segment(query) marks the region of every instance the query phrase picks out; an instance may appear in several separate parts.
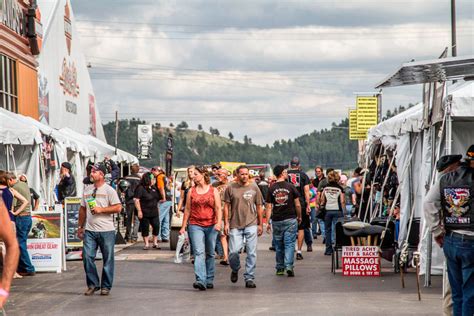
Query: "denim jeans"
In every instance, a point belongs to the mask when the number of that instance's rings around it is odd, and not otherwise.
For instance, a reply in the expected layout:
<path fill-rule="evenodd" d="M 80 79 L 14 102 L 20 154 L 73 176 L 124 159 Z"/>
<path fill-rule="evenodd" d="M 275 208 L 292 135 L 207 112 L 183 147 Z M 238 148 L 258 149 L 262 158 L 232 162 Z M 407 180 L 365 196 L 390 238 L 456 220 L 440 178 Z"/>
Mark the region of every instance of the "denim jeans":
<path fill-rule="evenodd" d="M 196 282 L 204 285 L 213 284 L 215 268 L 215 245 L 218 232 L 214 229 L 214 225 L 205 227 L 190 224 L 188 227 L 188 233 L 193 245 L 194 263 L 194 267 Z"/>
<path fill-rule="evenodd" d="M 159 239 L 164 240 L 169 240 L 170 232 L 170 210 L 172 203 L 171 201 L 166 201 L 164 202 L 159 204 L 160 229 L 160 233 L 158 235 Z"/>
<path fill-rule="evenodd" d="M 312 235 L 313 237 L 317 235 L 317 226 L 315 220 L 317 219 L 315 218 L 316 212 L 316 208 L 312 207 L 311 210 L 310 214 L 311 228 Z"/>
<path fill-rule="evenodd" d="M 334 228 L 336 223 L 338 219 L 339 218 L 343 216 L 341 211 L 337 210 L 330 210 L 332 211 L 327 211 L 325 217 L 325 240 L 326 238 L 325 244 L 326 248 L 325 253 L 330 253 L 334 252 L 332 247 L 335 240 L 335 232 L 333 233 Z"/>
<path fill-rule="evenodd" d="M 86 279 L 88 288 L 101 288 L 110 289 L 112 288 L 114 273 L 114 255 L 115 235 L 115 231 L 96 232 L 86 230 L 85 233 L 83 243 L 83 262 L 86 275 Z M 98 247 L 103 255 L 103 267 L 101 280 L 99 285 L 99 277 L 97 272 L 97 268 L 95 264 L 95 259 Z"/>
<path fill-rule="evenodd" d="M 272 221 L 273 237 L 275 241 L 276 257 L 276 269 L 293 269 L 294 259 L 294 251 L 298 225 L 296 219 L 286 219 L 288 220 L 276 221 Z"/>
<path fill-rule="evenodd" d="M 216 237 L 216 245 L 215 249 L 216 253 L 220 256 L 224 256 L 224 251 L 223 246 L 221 240 L 221 232 L 218 232 L 217 236 Z"/>
<path fill-rule="evenodd" d="M 305 228 L 304 231 L 304 239 L 305 243 L 307 246 L 311 246 L 313 242 L 313 236 L 311 228 Z"/>
<path fill-rule="evenodd" d="M 346 204 L 346 217 L 351 218 L 351 217 L 353 206 L 352 204 Z"/>
<path fill-rule="evenodd" d="M 466 240 L 459 237 L 445 235 L 443 248 L 447 263 L 449 282 L 452 289 L 453 315 L 469 316 L 474 315 L 474 240 Z"/>
<path fill-rule="evenodd" d="M 139 221 L 138 217 L 136 214 L 136 209 L 134 204 L 130 203 L 126 205 L 126 210 L 127 214 L 126 223 L 125 222 L 126 228 L 125 239 L 129 239 L 136 240 L 138 239 L 138 235 Z M 132 226 L 133 223 L 133 228 Z"/>
<path fill-rule="evenodd" d="M 321 235 L 321 237 L 322 235 L 324 239 L 325 237 L 325 226 L 324 219 L 317 219 L 320 229 Z"/>
<path fill-rule="evenodd" d="M 17 270 L 20 272 L 35 272 L 35 269 L 31 262 L 29 254 L 27 250 L 27 238 L 32 226 L 32 220 L 31 216 L 17 216 L 15 221 L 16 229 L 16 234 L 19 245 L 20 254 L 18 266 Z"/>
<path fill-rule="evenodd" d="M 254 280 L 255 276 L 256 263 L 257 257 L 257 224 L 252 226 L 248 226 L 242 229 L 234 228 L 230 230 L 229 237 L 229 262 L 230 266 L 233 271 L 237 271 L 241 268 L 240 260 L 239 251 L 243 246 L 244 238 L 246 242 L 246 251 L 247 255 L 246 262 L 246 272 L 244 273 L 244 277 L 245 281 Z"/>

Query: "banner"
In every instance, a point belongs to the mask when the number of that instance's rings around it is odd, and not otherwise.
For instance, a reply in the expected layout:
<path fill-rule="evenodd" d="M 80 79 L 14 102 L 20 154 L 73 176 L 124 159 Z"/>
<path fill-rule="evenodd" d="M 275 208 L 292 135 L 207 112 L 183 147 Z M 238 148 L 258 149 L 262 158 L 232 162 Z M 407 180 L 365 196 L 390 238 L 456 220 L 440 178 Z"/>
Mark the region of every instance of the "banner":
<path fill-rule="evenodd" d="M 81 239 L 77 236 L 79 213 L 81 198 L 65 198 L 65 221 L 66 247 L 73 248 L 82 247 L 83 244 Z"/>
<path fill-rule="evenodd" d="M 370 128 L 378 124 L 378 96 L 358 96 L 356 100 L 357 116 L 357 131 L 367 132 L 369 128 Z"/>
<path fill-rule="evenodd" d="M 355 109 L 349 109 L 349 139 L 352 140 L 365 140 L 367 137 L 367 131 L 358 131 L 357 128 L 357 110 Z"/>
<path fill-rule="evenodd" d="M 380 265 L 379 248 L 376 246 L 343 246 L 342 253 L 342 268 L 343 276 L 380 276 Z"/>
<path fill-rule="evenodd" d="M 62 266 L 63 243 L 62 242 L 63 235 L 62 234 L 62 212 L 34 212 L 32 216 L 33 223 L 32 228 L 28 236 L 27 245 L 28 252 L 36 271 L 41 272 L 52 271 L 57 273 L 61 272 Z"/>

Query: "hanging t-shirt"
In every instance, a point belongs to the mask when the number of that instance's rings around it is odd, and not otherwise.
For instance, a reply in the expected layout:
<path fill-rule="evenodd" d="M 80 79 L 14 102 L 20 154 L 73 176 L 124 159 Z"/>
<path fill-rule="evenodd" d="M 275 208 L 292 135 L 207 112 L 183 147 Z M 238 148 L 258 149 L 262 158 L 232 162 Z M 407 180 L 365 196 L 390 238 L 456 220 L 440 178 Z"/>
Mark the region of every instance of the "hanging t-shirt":
<path fill-rule="evenodd" d="M 263 198 L 259 188 L 255 183 L 249 183 L 248 185 L 244 186 L 237 182 L 231 182 L 226 189 L 224 196 L 224 201 L 231 204 L 230 213 L 229 225 L 231 229 L 235 228 L 242 229 L 249 226 L 257 225 L 257 212 L 256 207 L 259 205 L 263 205 Z"/>
<path fill-rule="evenodd" d="M 287 181 L 295 186 L 299 193 L 300 202 L 303 210 L 304 209 L 306 208 L 306 203 L 305 196 L 304 187 L 310 184 L 310 180 L 308 176 L 303 172 L 298 170 L 293 170 L 289 169 L 288 172 L 288 177 Z"/>
<path fill-rule="evenodd" d="M 275 183 L 270 187 L 266 198 L 266 202 L 273 205 L 271 220 L 274 221 L 279 221 L 296 218 L 297 216 L 294 200 L 300 196 L 298 191 L 295 186 L 285 181 L 281 181 Z"/>
<path fill-rule="evenodd" d="M 135 191 L 135 199 L 139 199 L 140 206 L 144 217 L 154 217 L 159 216 L 158 203 L 161 199 L 161 195 L 159 191 L 156 187 L 146 188 L 139 184 Z"/>

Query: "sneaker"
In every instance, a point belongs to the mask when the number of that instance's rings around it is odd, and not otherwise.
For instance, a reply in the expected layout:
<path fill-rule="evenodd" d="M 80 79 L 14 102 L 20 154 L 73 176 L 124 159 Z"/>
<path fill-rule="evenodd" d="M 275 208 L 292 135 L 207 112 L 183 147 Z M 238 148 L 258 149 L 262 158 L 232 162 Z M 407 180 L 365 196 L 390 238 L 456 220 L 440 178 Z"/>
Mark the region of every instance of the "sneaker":
<path fill-rule="evenodd" d="M 85 296 L 90 296 L 94 294 L 95 292 L 99 290 L 99 288 L 88 288 L 84 293 Z"/>
<path fill-rule="evenodd" d="M 317 235 L 313 235 L 313 239 L 317 240 L 315 239 L 317 239 Z"/>
<path fill-rule="evenodd" d="M 270 249 L 268 250 L 272 251 L 276 251 L 275 247 L 272 246 L 268 248 Z"/>
<path fill-rule="evenodd" d="M 293 269 L 287 269 L 286 272 L 288 276 L 289 277 L 293 277 L 295 276 L 294 271 Z"/>
<path fill-rule="evenodd" d="M 162 239 L 161 242 L 166 243 L 170 241 L 167 239 Z"/>
<path fill-rule="evenodd" d="M 323 237 L 322 244 L 325 244 L 326 239 L 324 238 Z"/>
<path fill-rule="evenodd" d="M 331 256 L 333 252 L 331 251 L 325 251 L 324 254 L 326 256 Z"/>
<path fill-rule="evenodd" d="M 206 290 L 206 286 L 200 283 L 196 282 L 194 283 L 193 284 L 193 288 L 198 289 L 201 291 L 205 291 Z"/>
<path fill-rule="evenodd" d="M 35 276 L 35 272 L 18 272 L 19 275 L 24 277 L 25 276 Z"/>
<path fill-rule="evenodd" d="M 248 288 L 256 288 L 256 285 L 253 280 L 248 280 L 247 282 L 246 280 L 245 287 Z"/>
<path fill-rule="evenodd" d="M 110 293 L 110 289 L 104 288 L 102 288 L 100 294 L 100 295 L 104 296 L 108 296 Z"/>
<path fill-rule="evenodd" d="M 214 287 L 214 285 L 212 284 L 207 284 L 206 287 L 208 289 L 213 289 Z"/>
<path fill-rule="evenodd" d="M 296 258 L 298 260 L 303 260 L 303 257 L 301 253 L 297 253 Z"/>
<path fill-rule="evenodd" d="M 307 248 L 307 252 L 312 252 L 313 251 L 312 246 L 313 245 L 308 245 Z"/>
<path fill-rule="evenodd" d="M 277 269 L 276 271 L 276 275 L 279 276 L 283 276 L 285 271 L 284 269 Z"/>
<path fill-rule="evenodd" d="M 238 272 L 236 271 L 232 271 L 231 274 L 230 279 L 232 283 L 236 283 L 238 280 Z"/>

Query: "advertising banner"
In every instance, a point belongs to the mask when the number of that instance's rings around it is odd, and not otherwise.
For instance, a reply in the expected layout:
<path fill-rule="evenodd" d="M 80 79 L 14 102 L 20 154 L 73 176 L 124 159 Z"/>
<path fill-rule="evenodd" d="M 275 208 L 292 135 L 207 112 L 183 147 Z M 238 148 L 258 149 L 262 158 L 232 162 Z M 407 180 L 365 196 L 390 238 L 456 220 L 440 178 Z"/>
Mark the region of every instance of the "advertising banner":
<path fill-rule="evenodd" d="M 367 132 L 369 128 L 370 128 L 378 124 L 378 96 L 358 96 L 356 101 L 357 115 L 357 131 Z"/>
<path fill-rule="evenodd" d="M 82 247 L 82 240 L 77 236 L 79 213 L 80 203 L 81 199 L 79 198 L 65 198 L 65 223 L 66 247 L 73 248 Z"/>
<path fill-rule="evenodd" d="M 62 241 L 62 212 L 34 212 L 32 216 L 33 223 L 32 228 L 28 236 L 27 245 L 28 252 L 36 271 L 42 272 L 51 271 L 61 273 L 62 265 L 63 244 Z"/>
<path fill-rule="evenodd" d="M 350 109 L 349 112 L 349 139 L 352 140 L 365 140 L 367 137 L 367 131 L 358 131 L 357 128 L 357 110 L 355 109 Z"/>
<path fill-rule="evenodd" d="M 379 247 L 375 246 L 344 246 L 342 250 L 342 270 L 343 276 L 369 276 L 371 277 L 380 276 L 380 266 Z"/>

